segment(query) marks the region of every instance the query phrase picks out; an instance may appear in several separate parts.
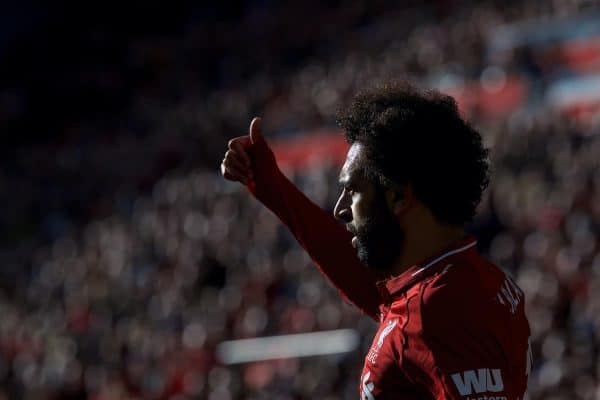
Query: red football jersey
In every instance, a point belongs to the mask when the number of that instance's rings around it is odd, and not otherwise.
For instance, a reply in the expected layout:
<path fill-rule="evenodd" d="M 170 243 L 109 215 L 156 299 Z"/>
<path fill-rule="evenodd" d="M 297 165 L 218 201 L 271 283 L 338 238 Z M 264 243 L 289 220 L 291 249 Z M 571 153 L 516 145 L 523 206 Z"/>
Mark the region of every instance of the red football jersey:
<path fill-rule="evenodd" d="M 322 272 L 335 286 L 343 297 L 380 323 L 379 328 L 364 362 L 359 389 L 361 399 L 429 399 L 509 400 L 523 399 L 532 358 L 529 343 L 529 326 L 525 316 L 523 291 L 503 271 L 478 255 L 475 239 L 469 238 L 392 278 L 380 282 L 373 271 L 361 264 L 351 243 L 351 234 L 329 214 L 310 201 L 278 170 L 273 153 L 264 141 L 254 145 L 251 151 L 254 165 L 254 181 L 248 185 L 251 192 L 280 218 L 306 250 Z"/>

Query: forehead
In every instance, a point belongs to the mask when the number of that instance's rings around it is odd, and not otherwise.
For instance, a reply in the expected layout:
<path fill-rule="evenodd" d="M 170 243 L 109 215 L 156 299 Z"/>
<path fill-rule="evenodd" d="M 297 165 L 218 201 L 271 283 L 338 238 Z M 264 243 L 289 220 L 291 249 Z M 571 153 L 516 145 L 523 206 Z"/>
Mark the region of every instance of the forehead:
<path fill-rule="evenodd" d="M 349 149 L 347 154 L 346 159 L 342 167 L 340 174 L 340 182 L 346 182 L 352 179 L 357 179 L 357 173 L 364 157 L 364 147 L 361 143 L 355 142 Z"/>

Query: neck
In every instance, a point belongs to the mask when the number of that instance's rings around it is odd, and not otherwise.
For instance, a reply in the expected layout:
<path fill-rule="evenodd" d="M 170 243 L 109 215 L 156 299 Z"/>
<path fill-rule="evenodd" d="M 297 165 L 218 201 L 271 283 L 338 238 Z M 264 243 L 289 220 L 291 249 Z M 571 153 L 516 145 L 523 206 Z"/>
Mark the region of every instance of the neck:
<path fill-rule="evenodd" d="M 425 229 L 421 229 L 407 230 L 402 248 L 401 254 L 396 261 L 391 271 L 393 275 L 397 275 L 403 272 L 409 268 L 441 252 L 464 238 L 465 234 L 463 227 L 435 225 Z"/>

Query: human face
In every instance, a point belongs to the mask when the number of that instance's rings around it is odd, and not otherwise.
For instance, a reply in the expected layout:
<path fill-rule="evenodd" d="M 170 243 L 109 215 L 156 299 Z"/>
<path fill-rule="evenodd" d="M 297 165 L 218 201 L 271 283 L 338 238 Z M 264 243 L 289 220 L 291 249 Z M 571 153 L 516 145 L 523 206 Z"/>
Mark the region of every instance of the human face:
<path fill-rule="evenodd" d="M 367 180 L 364 173 L 365 147 L 356 141 L 350 148 L 340 174 L 339 182 L 343 188 L 334 210 L 334 216 L 346 224 L 347 229 L 353 234 L 352 244 L 357 250 L 358 258 L 366 265 L 375 269 L 384 271 L 391 268 L 394 260 L 400 255 L 404 234 L 397 220 L 387 204 L 385 191 L 382 187 Z"/>

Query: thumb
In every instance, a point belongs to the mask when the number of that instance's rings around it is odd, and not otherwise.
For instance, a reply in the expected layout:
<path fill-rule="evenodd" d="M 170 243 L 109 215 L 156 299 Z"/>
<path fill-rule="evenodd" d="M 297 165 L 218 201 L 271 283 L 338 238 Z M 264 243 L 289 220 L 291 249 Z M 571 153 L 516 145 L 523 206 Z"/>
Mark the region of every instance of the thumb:
<path fill-rule="evenodd" d="M 256 144 L 262 142 L 266 141 L 265 140 L 262 134 L 262 119 L 259 117 L 255 117 L 252 121 L 249 128 L 249 133 L 250 139 L 252 144 Z"/>

